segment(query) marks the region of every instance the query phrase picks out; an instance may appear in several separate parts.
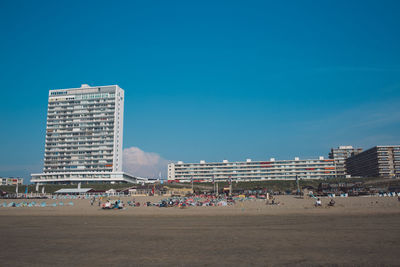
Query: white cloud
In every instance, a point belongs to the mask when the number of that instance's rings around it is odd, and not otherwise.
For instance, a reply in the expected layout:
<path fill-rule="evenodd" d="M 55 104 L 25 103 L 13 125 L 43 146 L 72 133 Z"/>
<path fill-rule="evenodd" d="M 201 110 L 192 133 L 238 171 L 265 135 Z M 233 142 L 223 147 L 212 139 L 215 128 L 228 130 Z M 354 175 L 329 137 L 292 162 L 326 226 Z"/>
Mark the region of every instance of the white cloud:
<path fill-rule="evenodd" d="M 137 147 L 132 147 L 124 149 L 123 154 L 123 170 L 133 175 L 141 177 L 154 178 L 158 178 L 161 171 L 161 178 L 166 178 L 167 174 L 167 166 L 171 161 L 167 160 L 163 158 L 158 154 L 153 152 L 146 152 Z"/>

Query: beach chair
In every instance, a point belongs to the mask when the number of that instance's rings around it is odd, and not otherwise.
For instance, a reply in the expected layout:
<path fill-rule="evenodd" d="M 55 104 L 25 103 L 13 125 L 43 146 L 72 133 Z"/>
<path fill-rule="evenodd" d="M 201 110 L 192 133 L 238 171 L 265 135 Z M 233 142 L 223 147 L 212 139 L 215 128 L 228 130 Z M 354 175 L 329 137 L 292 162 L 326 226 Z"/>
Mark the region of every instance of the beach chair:
<path fill-rule="evenodd" d="M 74 204 L 71 200 L 68 204 L 68 205 L 73 206 L 74 206 Z"/>
<path fill-rule="evenodd" d="M 64 204 L 61 200 L 61 202 L 59 202 L 59 206 L 64 206 Z"/>
<path fill-rule="evenodd" d="M 57 205 L 57 203 L 52 203 L 51 205 L 52 207 L 56 207 Z"/>
<path fill-rule="evenodd" d="M 46 202 L 42 202 L 40 205 L 40 207 L 46 207 L 47 205 L 47 203 Z"/>
<path fill-rule="evenodd" d="M 5 207 L 7 207 L 7 203 L 5 202 L 3 202 L 2 206 Z"/>
<path fill-rule="evenodd" d="M 33 207 L 33 203 L 28 203 L 27 207 L 28 206 L 29 207 Z"/>

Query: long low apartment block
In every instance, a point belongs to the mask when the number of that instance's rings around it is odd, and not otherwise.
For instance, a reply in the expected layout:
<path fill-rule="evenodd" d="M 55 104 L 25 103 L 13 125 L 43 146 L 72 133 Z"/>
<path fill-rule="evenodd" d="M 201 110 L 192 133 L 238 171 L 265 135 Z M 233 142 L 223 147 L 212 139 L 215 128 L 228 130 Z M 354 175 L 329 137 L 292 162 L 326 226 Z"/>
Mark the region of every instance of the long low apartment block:
<path fill-rule="evenodd" d="M 211 163 L 203 161 L 199 163 L 185 163 L 181 161 L 168 164 L 168 181 L 173 182 L 188 182 L 192 181 L 199 182 L 222 181 L 249 181 L 272 180 L 286 180 L 305 179 L 324 179 L 336 177 L 336 168 L 334 159 L 324 159 L 322 156 L 317 159 L 300 159 L 296 157 L 294 160 L 276 160 L 272 158 L 268 161 L 252 161 L 251 159 L 241 162 L 230 162 L 226 160 L 222 162 L 213 162 Z"/>

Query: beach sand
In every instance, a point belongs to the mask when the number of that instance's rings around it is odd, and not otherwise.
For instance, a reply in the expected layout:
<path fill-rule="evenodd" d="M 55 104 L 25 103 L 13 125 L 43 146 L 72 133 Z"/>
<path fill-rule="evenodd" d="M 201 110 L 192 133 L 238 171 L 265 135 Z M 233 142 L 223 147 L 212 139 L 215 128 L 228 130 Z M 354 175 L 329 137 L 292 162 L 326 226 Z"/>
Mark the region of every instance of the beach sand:
<path fill-rule="evenodd" d="M 238 203 L 234 206 L 222 207 L 190 207 L 186 209 L 149 207 L 129 207 L 124 210 L 102 210 L 97 206 L 91 206 L 89 200 L 73 200 L 75 205 L 62 207 L 0 208 L 0 266 L 59 266 L 74 265 L 87 266 L 98 265 L 135 266 L 139 265 L 154 266 L 211 266 L 220 265 L 225 266 L 308 265 L 343 265 L 354 266 L 399 265 L 398 252 L 400 245 L 400 202 L 395 197 L 372 197 L 336 198 L 336 206 L 327 208 L 328 198 L 322 198 L 324 207 L 315 208 L 313 199 L 297 199 L 292 196 L 277 196 L 280 205 L 265 205 L 265 201 L 256 200 Z M 158 197 L 136 197 L 136 202 L 157 201 Z M 48 203 L 56 202 L 49 199 Z"/>

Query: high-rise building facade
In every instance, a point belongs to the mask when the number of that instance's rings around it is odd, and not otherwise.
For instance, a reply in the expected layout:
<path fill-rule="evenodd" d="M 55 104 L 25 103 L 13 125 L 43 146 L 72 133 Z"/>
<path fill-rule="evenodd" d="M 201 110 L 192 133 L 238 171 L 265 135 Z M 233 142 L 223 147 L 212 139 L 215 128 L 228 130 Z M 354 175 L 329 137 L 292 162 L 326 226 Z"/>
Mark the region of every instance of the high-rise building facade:
<path fill-rule="evenodd" d="M 330 154 L 329 152 L 329 157 L 330 159 L 334 159 L 336 166 L 337 176 L 342 178 L 347 176 L 348 175 L 346 167 L 346 159 L 354 155 L 356 155 L 362 152 L 362 148 L 354 148 L 351 146 L 340 146 L 337 148 L 332 148 Z"/>
<path fill-rule="evenodd" d="M 241 181 L 279 180 L 286 180 L 305 179 L 315 179 L 336 178 L 336 170 L 334 160 L 321 157 L 318 159 L 302 159 L 296 158 L 293 160 L 276 160 L 272 158 L 268 161 L 252 161 L 249 159 L 243 162 L 228 162 L 228 161 L 208 163 L 204 161 L 200 161 L 200 163 L 185 163 L 180 161 L 168 164 L 168 181 L 175 181 L 188 182 L 192 180 L 201 182 L 220 181 L 226 181 L 229 179 Z"/>
<path fill-rule="evenodd" d="M 49 92 L 43 174 L 32 174 L 32 182 L 41 183 L 62 183 L 83 181 L 88 182 L 134 182 L 135 178 L 122 172 L 123 113 L 124 109 L 124 90 L 117 85 L 91 87 L 85 84 L 78 88 L 50 90 Z"/>
<path fill-rule="evenodd" d="M 351 157 L 346 160 L 347 170 L 352 176 L 369 177 L 396 178 L 400 178 L 400 145 L 394 145 L 392 146 L 376 146 L 371 148 Z"/>

